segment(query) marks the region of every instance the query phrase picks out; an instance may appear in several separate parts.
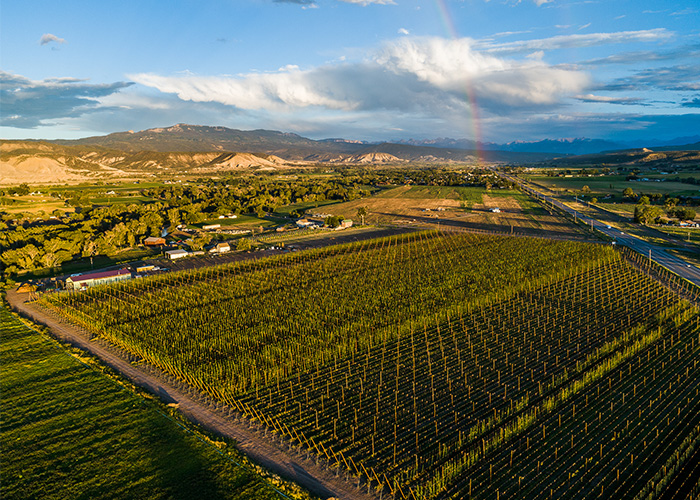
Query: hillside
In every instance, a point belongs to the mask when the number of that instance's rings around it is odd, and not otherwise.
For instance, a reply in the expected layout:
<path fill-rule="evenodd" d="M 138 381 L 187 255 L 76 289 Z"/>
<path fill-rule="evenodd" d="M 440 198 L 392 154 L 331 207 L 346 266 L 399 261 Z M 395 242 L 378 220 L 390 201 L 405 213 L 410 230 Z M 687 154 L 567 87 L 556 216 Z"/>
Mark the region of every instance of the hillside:
<path fill-rule="evenodd" d="M 41 183 L 78 182 L 93 179 L 140 179 L 162 175 L 201 173 L 214 173 L 242 169 L 275 169 L 286 168 L 290 163 L 274 155 L 230 152 L 191 152 L 123 151 L 96 146 L 67 146 L 45 142 L 17 141 L 4 141 L 0 146 L 0 184 L 14 184 L 24 182 Z"/>
<path fill-rule="evenodd" d="M 640 165 L 659 167 L 663 167 L 676 165 L 680 166 L 700 163 L 700 151 L 696 150 L 671 150 L 642 148 L 631 150 L 615 151 L 596 154 L 574 156 L 558 158 L 555 161 L 549 162 L 557 165 L 569 165 L 573 166 L 600 165 L 610 166 L 623 165 L 627 166 Z"/>

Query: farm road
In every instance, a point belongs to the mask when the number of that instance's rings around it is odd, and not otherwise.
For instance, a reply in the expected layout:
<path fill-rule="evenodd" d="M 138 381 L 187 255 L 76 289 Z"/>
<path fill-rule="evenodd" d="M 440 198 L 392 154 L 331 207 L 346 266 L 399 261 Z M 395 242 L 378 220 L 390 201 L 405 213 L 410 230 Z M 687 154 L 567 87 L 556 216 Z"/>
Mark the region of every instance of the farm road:
<path fill-rule="evenodd" d="M 219 435 L 236 440 L 238 449 L 268 470 L 303 487 L 314 495 L 324 499 L 333 498 L 353 500 L 368 500 L 376 498 L 362 491 L 349 482 L 292 449 L 287 449 L 261 434 L 239 419 L 228 418 L 220 411 L 188 394 L 179 384 L 170 382 L 163 377 L 132 364 L 108 343 L 98 339 L 90 339 L 80 328 L 61 320 L 35 304 L 26 302 L 29 294 L 21 294 L 13 290 L 7 292 L 7 300 L 11 308 L 35 322 L 49 327 L 55 337 L 96 356 L 106 365 L 115 370 L 135 384 L 156 395 L 166 403 L 177 403 L 179 410 L 190 420 Z"/>

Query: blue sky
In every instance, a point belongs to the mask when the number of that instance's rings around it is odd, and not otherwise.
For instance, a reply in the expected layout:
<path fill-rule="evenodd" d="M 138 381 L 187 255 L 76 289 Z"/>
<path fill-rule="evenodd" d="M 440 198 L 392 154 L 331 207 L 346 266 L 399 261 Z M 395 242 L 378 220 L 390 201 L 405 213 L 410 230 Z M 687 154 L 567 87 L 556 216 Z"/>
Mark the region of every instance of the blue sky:
<path fill-rule="evenodd" d="M 496 142 L 582 137 L 618 140 L 665 140 L 680 136 L 700 135 L 700 4 L 695 0 L 283 0 L 73 1 L 3 1 L 0 22 L 0 138 L 73 138 L 186 123 L 246 129 L 264 128 L 293 132 L 312 138 L 340 137 L 369 140 L 450 137 Z"/>

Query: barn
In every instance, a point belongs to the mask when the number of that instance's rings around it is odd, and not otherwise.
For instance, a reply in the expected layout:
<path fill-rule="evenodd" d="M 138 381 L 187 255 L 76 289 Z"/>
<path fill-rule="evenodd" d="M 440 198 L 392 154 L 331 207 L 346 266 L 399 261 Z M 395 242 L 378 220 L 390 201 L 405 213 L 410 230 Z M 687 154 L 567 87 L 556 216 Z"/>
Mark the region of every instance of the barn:
<path fill-rule="evenodd" d="M 130 279 L 133 277 L 130 270 L 126 269 L 120 269 L 116 270 L 104 271 L 75 275 L 66 279 L 66 289 L 73 290 L 78 290 L 104 284 Z"/>

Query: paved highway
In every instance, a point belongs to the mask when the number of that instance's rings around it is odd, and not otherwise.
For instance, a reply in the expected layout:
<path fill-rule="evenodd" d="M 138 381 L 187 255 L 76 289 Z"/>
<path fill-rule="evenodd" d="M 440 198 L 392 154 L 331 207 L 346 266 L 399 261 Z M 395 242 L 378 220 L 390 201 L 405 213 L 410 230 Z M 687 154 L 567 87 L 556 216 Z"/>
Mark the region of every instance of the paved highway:
<path fill-rule="evenodd" d="M 548 203 L 570 214 L 604 234 L 614 239 L 616 244 L 626 246 L 650 258 L 655 262 L 700 287 L 700 269 L 687 263 L 680 258 L 670 253 L 663 248 L 650 243 L 635 236 L 627 234 L 605 223 L 587 216 L 553 198 L 547 196 L 531 187 L 518 178 L 501 172 L 495 171 L 502 177 L 519 185 L 523 191 Z"/>

